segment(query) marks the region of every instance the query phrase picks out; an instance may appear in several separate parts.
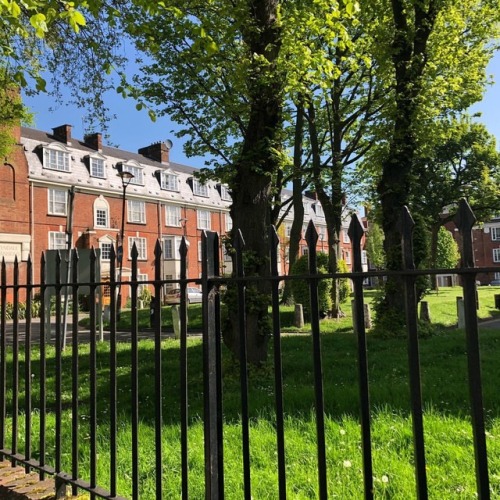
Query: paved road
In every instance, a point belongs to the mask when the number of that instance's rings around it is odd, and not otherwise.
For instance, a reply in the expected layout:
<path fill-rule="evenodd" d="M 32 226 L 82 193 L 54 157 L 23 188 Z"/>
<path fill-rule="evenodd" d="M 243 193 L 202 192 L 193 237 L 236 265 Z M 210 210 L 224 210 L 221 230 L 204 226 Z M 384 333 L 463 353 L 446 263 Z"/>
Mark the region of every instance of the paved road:
<path fill-rule="evenodd" d="M 33 318 L 31 326 L 31 332 L 32 344 L 39 344 L 40 340 L 40 322 L 38 318 Z M 89 328 L 83 328 L 78 326 L 78 336 L 79 342 L 90 342 L 91 334 Z M 18 338 L 20 343 L 24 343 L 25 339 L 26 325 L 25 321 L 20 321 L 18 327 Z M 12 343 L 13 338 L 14 326 L 12 321 L 8 321 L 6 325 L 6 335 L 7 343 Z M 154 332 L 151 328 L 138 332 L 138 339 L 154 339 Z M 117 341 L 127 342 L 131 340 L 131 332 L 121 331 L 117 333 Z M 52 317 L 50 339 L 48 343 L 54 343 L 56 334 L 56 325 Z M 67 332 L 67 343 L 71 344 L 73 336 L 72 323 L 68 321 Z M 167 338 L 174 338 L 173 330 L 162 330 L 162 337 Z M 103 333 L 104 340 L 109 340 L 109 331 L 104 330 Z M 99 340 L 99 331 L 97 331 L 96 336 Z M 200 332 L 193 332 L 194 335 L 199 335 Z M 61 333 L 62 336 L 62 328 Z"/>

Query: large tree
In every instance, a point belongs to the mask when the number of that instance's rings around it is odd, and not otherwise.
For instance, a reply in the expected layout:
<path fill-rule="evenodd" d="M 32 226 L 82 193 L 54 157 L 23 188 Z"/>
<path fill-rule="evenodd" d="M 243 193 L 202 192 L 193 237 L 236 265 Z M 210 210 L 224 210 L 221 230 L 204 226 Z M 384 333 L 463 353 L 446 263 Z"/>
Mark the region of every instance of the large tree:
<path fill-rule="evenodd" d="M 391 103 L 385 114 L 386 120 L 390 125 L 389 134 L 381 140 L 376 149 L 368 154 L 365 162 L 372 162 L 372 166 L 381 166 L 376 189 L 381 206 L 381 223 L 385 236 L 384 244 L 388 269 L 395 270 L 400 269 L 402 261 L 400 235 L 398 224 L 402 206 L 409 205 L 411 209 L 413 196 L 421 186 L 416 177 L 416 166 L 418 159 L 438 137 L 441 117 L 465 109 L 479 98 L 486 83 L 485 68 L 493 49 L 489 42 L 495 34 L 498 24 L 498 10 L 491 2 L 479 0 L 391 0 L 386 2 L 390 18 L 387 28 L 387 35 L 380 43 L 386 47 L 386 57 L 391 69 Z M 379 318 L 385 315 L 394 326 L 402 309 L 402 285 L 398 277 L 388 279 L 384 298 L 379 309 Z"/>
<path fill-rule="evenodd" d="M 413 195 L 412 205 L 426 220 L 431 232 L 431 244 L 430 267 L 438 267 L 438 235 L 441 227 L 454 219 L 456 206 L 461 198 L 466 197 L 474 212 L 478 222 L 484 222 L 500 211 L 500 154 L 497 150 L 495 139 L 482 124 L 473 122 L 467 115 L 443 124 L 442 142 L 437 143 L 422 157 L 416 162 L 415 170 L 421 185 L 426 187 Z"/>
<path fill-rule="evenodd" d="M 303 5 L 272 0 L 229 2 L 222 0 L 208 4 L 197 0 L 170 5 L 151 15 L 141 9 L 130 11 L 131 31 L 138 49 L 149 57 L 134 81 L 134 87 L 124 82 L 123 91 L 132 93 L 159 114 L 167 113 L 185 128 L 179 134 L 187 137 L 186 152 L 211 154 L 213 170 L 204 171 L 205 176 L 220 179 L 228 184 L 232 194 L 231 216 L 233 220 L 233 237 L 241 230 L 245 245 L 246 275 L 268 275 L 268 227 L 278 221 L 281 203 L 280 190 L 286 179 L 285 168 L 292 165 L 284 149 L 286 143 L 284 122 L 291 114 L 288 106 L 301 91 L 304 75 L 312 79 L 324 73 L 323 65 L 333 66 L 330 61 L 310 53 L 308 32 L 330 36 L 331 45 L 348 36 L 340 27 L 341 7 L 329 2 L 307 2 Z M 259 363 L 266 358 L 268 289 L 264 283 L 247 287 L 252 307 L 247 312 L 247 346 L 249 362 Z M 234 313 L 224 331 L 224 341 L 236 353 L 240 349 Z M 353 3 L 347 2 L 342 6 L 349 17 L 354 13 Z M 332 34 L 337 26 L 337 40 Z"/>

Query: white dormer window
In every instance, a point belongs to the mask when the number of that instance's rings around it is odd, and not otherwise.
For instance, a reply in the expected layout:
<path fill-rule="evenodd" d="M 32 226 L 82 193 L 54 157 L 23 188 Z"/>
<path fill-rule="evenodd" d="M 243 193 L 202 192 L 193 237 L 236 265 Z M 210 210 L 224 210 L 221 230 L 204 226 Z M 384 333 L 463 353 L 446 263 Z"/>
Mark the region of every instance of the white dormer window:
<path fill-rule="evenodd" d="M 43 148 L 43 168 L 48 169 L 66 172 L 70 172 L 70 153 L 63 145 L 59 144 L 52 144 L 48 146 Z"/>
<path fill-rule="evenodd" d="M 316 215 L 320 217 L 324 217 L 324 212 L 322 207 L 319 202 L 315 204 L 315 209 Z"/>
<path fill-rule="evenodd" d="M 179 191 L 179 188 L 178 175 L 168 172 L 162 172 L 161 177 L 161 188 L 166 190 L 173 191 Z"/>
<path fill-rule="evenodd" d="M 144 185 L 143 174 L 143 168 L 137 162 L 133 161 L 126 162 L 122 166 L 122 171 L 130 172 L 134 177 L 130 180 L 130 184 L 140 185 Z"/>
<path fill-rule="evenodd" d="M 208 197 L 208 187 L 207 185 L 202 183 L 197 179 L 193 178 L 193 191 L 194 195 L 206 197 Z"/>
<path fill-rule="evenodd" d="M 220 188 L 221 198 L 222 200 L 227 201 L 231 201 L 232 199 L 227 186 L 221 184 Z"/>
<path fill-rule="evenodd" d="M 104 158 L 99 156 L 90 156 L 89 158 L 90 174 L 92 177 L 105 178 L 105 171 Z"/>

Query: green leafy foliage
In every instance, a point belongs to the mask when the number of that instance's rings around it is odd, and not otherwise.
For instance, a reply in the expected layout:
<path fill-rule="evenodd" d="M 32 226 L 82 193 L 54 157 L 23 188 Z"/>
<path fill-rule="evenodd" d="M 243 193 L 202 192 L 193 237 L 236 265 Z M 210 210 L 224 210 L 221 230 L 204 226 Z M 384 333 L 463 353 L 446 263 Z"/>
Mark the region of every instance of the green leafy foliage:
<path fill-rule="evenodd" d="M 305 317 L 310 318 L 310 280 L 305 279 L 303 280 L 292 280 L 292 291 L 295 302 L 302 304 Z M 324 278 L 317 281 L 318 289 L 319 309 L 323 314 L 327 314 L 331 309 L 332 304 L 331 299 L 332 278 Z M 303 255 L 295 262 L 291 270 L 290 274 L 295 275 L 306 275 L 309 271 L 308 255 Z M 318 274 L 328 274 L 328 255 L 321 252 L 317 254 L 317 270 Z"/>
<path fill-rule="evenodd" d="M 345 303 L 350 296 L 351 292 L 350 280 L 347 278 L 338 278 L 339 286 L 339 299 L 340 303 Z M 342 274 L 347 273 L 350 271 L 345 261 L 341 259 L 337 263 L 337 272 Z"/>
<path fill-rule="evenodd" d="M 446 269 L 444 268 L 452 269 L 456 267 L 460 259 L 460 255 L 458 245 L 450 232 L 443 227 L 440 227 L 438 234 L 437 247 L 437 254 L 436 267 Z"/>

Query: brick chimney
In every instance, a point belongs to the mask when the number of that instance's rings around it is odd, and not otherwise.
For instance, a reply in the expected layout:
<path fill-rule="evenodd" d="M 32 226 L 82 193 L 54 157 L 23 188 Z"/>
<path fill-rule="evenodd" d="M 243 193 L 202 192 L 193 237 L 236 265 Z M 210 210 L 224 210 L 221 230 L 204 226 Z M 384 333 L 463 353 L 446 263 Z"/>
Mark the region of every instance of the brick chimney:
<path fill-rule="evenodd" d="M 169 164 L 169 152 L 173 144 L 169 141 L 165 142 L 158 142 L 146 147 L 139 149 L 138 153 L 147 158 L 164 164 Z"/>
<path fill-rule="evenodd" d="M 55 139 L 68 145 L 71 145 L 71 134 L 72 126 L 66 124 L 53 128 L 53 135 Z"/>
<path fill-rule="evenodd" d="M 87 146 L 99 152 L 102 152 L 102 134 L 100 133 L 93 133 L 91 134 L 85 134 L 84 137 L 84 141 Z"/>

